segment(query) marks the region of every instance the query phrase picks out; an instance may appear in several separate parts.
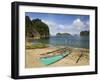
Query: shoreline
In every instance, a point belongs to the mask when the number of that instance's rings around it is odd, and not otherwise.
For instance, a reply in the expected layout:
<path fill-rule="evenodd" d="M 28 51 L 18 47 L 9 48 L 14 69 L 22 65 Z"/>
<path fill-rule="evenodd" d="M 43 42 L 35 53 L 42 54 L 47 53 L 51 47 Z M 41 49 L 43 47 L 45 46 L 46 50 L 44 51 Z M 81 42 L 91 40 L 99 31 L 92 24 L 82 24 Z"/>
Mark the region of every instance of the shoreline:
<path fill-rule="evenodd" d="M 84 48 L 80 48 L 70 47 L 69 46 L 66 48 L 70 48 L 72 52 L 71 54 L 64 58 L 52 64 L 48 65 L 48 66 L 44 64 L 39 60 L 41 56 L 41 55 L 42 54 L 53 51 L 57 50 L 57 49 L 65 47 L 66 46 L 53 46 L 51 47 L 42 48 L 32 49 L 26 49 L 25 52 L 25 68 L 30 68 L 45 67 L 53 67 L 60 66 L 58 67 L 65 66 L 78 66 L 89 65 L 89 49 Z M 83 56 L 81 58 L 77 64 L 76 62 L 80 56 L 81 54 L 81 50 L 83 52 Z M 44 55 L 42 55 L 42 56 L 46 56 Z"/>
<path fill-rule="evenodd" d="M 52 45 L 48 44 L 44 44 L 42 45 L 45 45 L 49 47 L 66 47 L 76 49 L 90 49 L 88 48 L 78 47 L 70 46 L 66 45 L 68 46 L 60 45 Z M 26 46 L 29 45 L 35 45 L 36 43 L 29 42 L 26 42 L 25 46 L 26 44 Z M 41 44 L 43 43 L 37 43 L 38 44 Z M 37 47 L 36 49 L 38 49 Z"/>

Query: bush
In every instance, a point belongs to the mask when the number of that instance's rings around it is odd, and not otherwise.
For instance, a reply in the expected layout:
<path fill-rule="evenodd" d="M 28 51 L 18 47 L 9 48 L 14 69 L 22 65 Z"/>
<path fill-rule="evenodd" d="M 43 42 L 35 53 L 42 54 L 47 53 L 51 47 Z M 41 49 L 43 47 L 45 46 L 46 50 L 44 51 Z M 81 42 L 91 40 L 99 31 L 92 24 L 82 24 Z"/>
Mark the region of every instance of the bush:
<path fill-rule="evenodd" d="M 34 49 L 41 48 L 45 48 L 49 46 L 45 44 L 26 44 L 26 49 Z"/>

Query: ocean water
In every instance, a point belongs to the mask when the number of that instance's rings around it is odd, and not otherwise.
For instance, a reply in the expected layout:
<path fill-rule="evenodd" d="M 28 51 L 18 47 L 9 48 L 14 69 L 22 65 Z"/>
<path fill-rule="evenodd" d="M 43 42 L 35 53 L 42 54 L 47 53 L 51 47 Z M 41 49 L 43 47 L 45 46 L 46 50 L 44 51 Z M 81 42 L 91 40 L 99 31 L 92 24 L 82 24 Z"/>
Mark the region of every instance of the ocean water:
<path fill-rule="evenodd" d="M 89 48 L 89 36 L 51 36 L 51 37 L 37 40 L 33 40 L 33 43 L 40 43 L 47 44 L 55 46 L 69 46 L 77 48 Z"/>

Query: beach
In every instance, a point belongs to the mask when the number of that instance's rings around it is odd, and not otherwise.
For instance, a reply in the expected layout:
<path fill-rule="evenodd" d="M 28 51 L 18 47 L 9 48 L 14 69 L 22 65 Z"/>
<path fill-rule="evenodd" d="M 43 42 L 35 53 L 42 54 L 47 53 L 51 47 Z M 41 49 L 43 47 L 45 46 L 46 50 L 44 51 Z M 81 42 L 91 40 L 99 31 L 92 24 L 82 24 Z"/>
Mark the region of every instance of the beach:
<path fill-rule="evenodd" d="M 40 61 L 41 56 L 42 57 L 45 57 L 47 55 L 45 53 L 54 51 L 61 48 L 64 48 L 66 46 L 51 46 L 43 48 L 31 49 L 26 49 L 25 52 L 25 68 L 30 68 L 45 67 L 50 67 L 65 66 L 82 66 L 89 65 L 89 49 L 85 48 L 80 48 L 70 47 L 66 47 L 71 50 L 71 53 L 63 58 L 51 64 L 47 65 L 46 65 Z"/>
<path fill-rule="evenodd" d="M 89 65 L 89 61 L 90 61 L 89 57 L 90 39 L 90 33 L 89 20 L 89 16 L 87 15 L 82 15 L 64 14 L 44 13 L 40 13 L 26 12 L 25 15 L 25 68 L 36 68 L 47 67 L 51 67 L 76 66 L 84 66 Z"/>

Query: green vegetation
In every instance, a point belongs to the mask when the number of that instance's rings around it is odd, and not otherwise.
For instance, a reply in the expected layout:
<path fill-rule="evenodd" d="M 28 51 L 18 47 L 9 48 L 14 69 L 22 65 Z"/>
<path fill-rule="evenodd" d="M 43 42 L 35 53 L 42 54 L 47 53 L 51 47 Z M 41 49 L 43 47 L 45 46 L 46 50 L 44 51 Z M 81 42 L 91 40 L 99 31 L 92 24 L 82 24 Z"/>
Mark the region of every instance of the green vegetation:
<path fill-rule="evenodd" d="M 39 19 L 35 19 L 31 21 L 29 17 L 27 15 L 25 18 L 25 26 L 26 30 L 25 28 L 26 33 L 26 37 L 28 37 L 36 39 L 49 37 L 49 29 L 48 25 L 47 25 Z"/>
<path fill-rule="evenodd" d="M 45 44 L 43 44 L 39 43 L 41 44 L 37 44 L 27 43 L 26 45 L 26 49 L 32 49 L 41 48 L 45 48 L 49 46 Z"/>
<path fill-rule="evenodd" d="M 72 34 L 66 33 L 57 33 L 56 36 L 68 36 Z"/>
<path fill-rule="evenodd" d="M 35 19 L 33 20 L 32 21 L 32 25 L 39 33 L 41 38 L 48 37 L 49 37 L 49 29 L 48 25 L 43 22 L 39 19 Z"/>
<path fill-rule="evenodd" d="M 80 34 L 80 36 L 89 36 L 89 31 L 81 31 Z"/>

